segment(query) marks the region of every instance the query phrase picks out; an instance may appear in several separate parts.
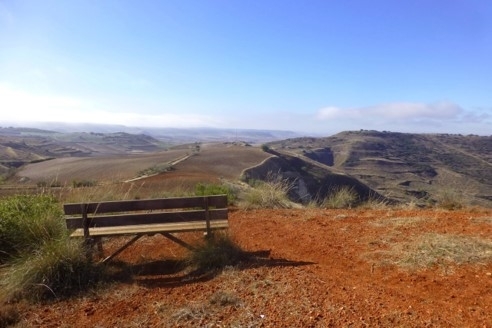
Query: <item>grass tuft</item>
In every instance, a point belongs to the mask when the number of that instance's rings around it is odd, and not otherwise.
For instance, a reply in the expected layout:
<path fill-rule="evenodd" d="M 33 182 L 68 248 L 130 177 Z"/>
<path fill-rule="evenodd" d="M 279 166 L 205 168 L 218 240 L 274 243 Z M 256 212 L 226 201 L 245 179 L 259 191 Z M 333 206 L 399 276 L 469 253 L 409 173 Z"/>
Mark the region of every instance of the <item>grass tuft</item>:
<path fill-rule="evenodd" d="M 448 210 L 455 210 L 460 209 L 464 207 L 463 198 L 464 197 L 457 192 L 457 191 L 450 189 L 442 189 L 436 196 L 436 206 L 443 209 Z"/>
<path fill-rule="evenodd" d="M 87 262 L 81 241 L 70 239 L 62 215 L 61 207 L 52 196 L 40 195 L 13 196 L 0 201 L 0 236 L 2 268 L 0 272 L 0 302 L 16 298 L 42 299 L 48 297 L 58 297 L 68 295 L 76 291 L 82 290 L 99 277 L 100 269 L 92 264 Z"/>
<path fill-rule="evenodd" d="M 342 186 L 331 189 L 332 190 L 322 203 L 321 207 L 330 209 L 334 209 L 351 208 L 359 202 L 359 198 L 357 193 L 352 187 L 346 186 Z"/>
<path fill-rule="evenodd" d="M 241 304 L 241 300 L 234 294 L 230 292 L 222 291 L 217 291 L 212 295 L 210 299 L 210 303 L 213 305 L 226 306 L 237 306 Z"/>
<path fill-rule="evenodd" d="M 47 240 L 58 239 L 66 234 L 66 228 L 62 216 L 61 208 L 56 199 L 51 196 L 40 194 L 42 195 L 16 195 L 0 200 L 0 263 L 4 263 L 9 260 L 21 255 L 35 251 Z"/>
<path fill-rule="evenodd" d="M 201 243 L 194 246 L 195 248 L 189 255 L 187 260 L 188 264 L 196 268 L 200 272 L 206 272 L 224 268 L 230 266 L 234 266 L 243 261 L 247 260 L 248 256 L 226 233 L 214 233 L 214 234 Z"/>
<path fill-rule="evenodd" d="M 271 209 L 284 208 L 292 208 L 292 203 L 288 197 L 288 193 L 292 188 L 292 183 L 285 179 L 278 179 L 274 180 L 272 179 L 266 182 L 262 181 L 256 181 L 253 185 L 253 187 L 246 191 L 243 200 L 242 207 L 246 209 L 250 209 L 267 208 Z"/>

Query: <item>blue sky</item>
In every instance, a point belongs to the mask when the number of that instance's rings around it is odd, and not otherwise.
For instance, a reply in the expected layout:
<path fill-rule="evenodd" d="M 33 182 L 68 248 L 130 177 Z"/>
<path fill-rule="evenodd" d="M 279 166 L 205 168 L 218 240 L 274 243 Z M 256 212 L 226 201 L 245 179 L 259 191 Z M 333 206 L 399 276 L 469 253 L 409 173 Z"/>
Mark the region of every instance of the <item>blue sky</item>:
<path fill-rule="evenodd" d="M 36 121 L 55 121 L 121 124 L 131 126 L 184 127 L 219 127 L 288 130 L 329 135 L 345 130 L 369 129 L 408 132 L 435 132 L 491 135 L 492 128 L 492 0 L 441 0 L 267 1 L 202 1 L 174 0 L 165 1 L 59 0 L 0 0 L 0 122 L 25 124 Z"/>

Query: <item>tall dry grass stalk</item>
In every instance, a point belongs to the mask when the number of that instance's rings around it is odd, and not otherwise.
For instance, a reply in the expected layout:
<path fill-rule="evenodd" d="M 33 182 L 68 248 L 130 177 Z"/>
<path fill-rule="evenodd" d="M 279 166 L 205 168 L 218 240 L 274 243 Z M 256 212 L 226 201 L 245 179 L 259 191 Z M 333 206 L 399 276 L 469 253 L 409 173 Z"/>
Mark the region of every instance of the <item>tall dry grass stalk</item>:
<path fill-rule="evenodd" d="M 332 189 L 328 196 L 322 201 L 321 207 L 331 209 L 353 208 L 359 201 L 359 197 L 356 191 L 352 187 L 346 186 L 341 186 L 333 188 Z"/>
<path fill-rule="evenodd" d="M 270 208 L 270 209 L 281 208 L 292 208 L 292 203 L 288 197 L 288 194 L 294 185 L 286 179 L 273 179 L 266 182 L 260 181 L 255 182 L 252 187 L 245 191 L 242 196 L 240 206 L 245 209 Z"/>

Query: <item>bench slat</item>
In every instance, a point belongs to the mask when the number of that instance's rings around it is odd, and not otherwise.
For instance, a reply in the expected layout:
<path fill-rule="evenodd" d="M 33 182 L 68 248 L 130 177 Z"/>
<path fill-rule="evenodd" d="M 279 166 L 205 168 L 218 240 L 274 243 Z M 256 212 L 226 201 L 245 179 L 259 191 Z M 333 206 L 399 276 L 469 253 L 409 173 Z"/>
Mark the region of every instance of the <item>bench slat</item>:
<path fill-rule="evenodd" d="M 66 215 L 73 215 L 82 214 L 82 206 L 86 206 L 87 212 L 88 214 L 97 213 L 104 213 L 147 210 L 183 208 L 192 208 L 199 207 L 203 208 L 205 203 L 205 199 L 208 199 L 208 206 L 212 208 L 226 208 L 228 204 L 226 195 L 215 195 L 211 196 L 205 196 L 178 198 L 151 199 L 139 200 L 116 201 L 83 203 L 70 203 L 64 205 L 64 211 Z"/>
<path fill-rule="evenodd" d="M 120 235 L 127 235 L 150 234 L 163 232 L 167 232 L 171 233 L 176 232 L 183 232 L 202 231 L 206 229 L 206 223 L 203 221 L 192 221 L 188 222 L 159 224 L 150 224 L 114 227 L 101 227 L 93 229 L 90 229 L 90 235 L 96 237 L 100 237 Z M 228 228 L 228 221 L 226 220 L 210 221 L 210 228 L 214 230 L 219 229 L 224 229 Z M 84 237 L 83 229 L 76 229 L 71 235 L 71 237 Z"/>
<path fill-rule="evenodd" d="M 206 210 L 196 210 L 194 211 L 159 212 L 153 213 L 132 213 L 112 215 L 89 217 L 90 223 L 89 227 L 93 228 L 95 227 L 100 228 L 104 227 L 117 226 L 153 224 L 161 224 L 172 223 L 201 220 L 205 223 Z M 209 212 L 211 222 L 218 220 L 227 220 L 228 214 L 228 209 L 211 209 Z M 67 229 L 74 229 L 83 228 L 83 217 L 68 217 L 66 220 Z M 90 233 L 92 236 L 92 231 Z"/>

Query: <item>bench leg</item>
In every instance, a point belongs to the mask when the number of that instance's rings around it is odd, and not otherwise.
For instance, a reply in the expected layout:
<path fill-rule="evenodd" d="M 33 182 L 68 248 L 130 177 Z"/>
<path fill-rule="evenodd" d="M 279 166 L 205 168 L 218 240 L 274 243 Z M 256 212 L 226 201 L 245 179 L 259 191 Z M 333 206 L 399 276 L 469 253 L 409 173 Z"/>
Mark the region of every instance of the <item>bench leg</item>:
<path fill-rule="evenodd" d="M 114 253 L 102 260 L 102 263 L 106 263 L 107 262 L 119 254 L 124 250 L 135 242 L 141 237 L 144 235 L 137 235 L 116 251 Z"/>
<path fill-rule="evenodd" d="M 194 250 L 196 249 L 187 243 L 176 237 L 170 233 L 165 232 L 161 232 L 161 234 L 165 237 L 190 250 Z"/>
<path fill-rule="evenodd" d="M 91 262 L 92 262 L 93 256 L 93 252 L 94 240 L 91 238 L 89 237 L 84 239 L 83 246 L 85 250 L 85 254 L 88 261 Z"/>
<path fill-rule="evenodd" d="M 100 258 L 103 258 L 104 256 L 102 241 L 102 238 L 100 237 L 99 236 L 96 240 L 98 250 L 98 254 Z"/>

